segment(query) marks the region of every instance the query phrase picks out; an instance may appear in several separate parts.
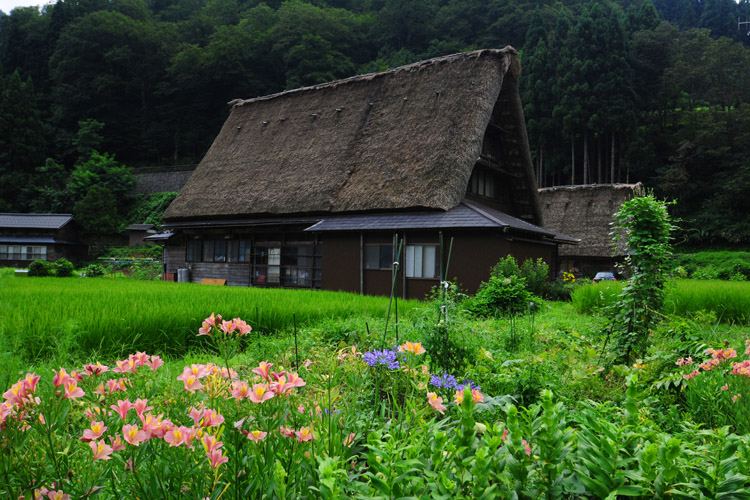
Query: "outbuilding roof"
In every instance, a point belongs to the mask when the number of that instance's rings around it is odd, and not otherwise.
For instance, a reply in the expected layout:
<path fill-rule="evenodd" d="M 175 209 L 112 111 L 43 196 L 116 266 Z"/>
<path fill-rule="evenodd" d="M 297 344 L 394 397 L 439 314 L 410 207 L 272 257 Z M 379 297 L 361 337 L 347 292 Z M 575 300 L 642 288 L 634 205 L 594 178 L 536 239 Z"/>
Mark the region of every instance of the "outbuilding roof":
<path fill-rule="evenodd" d="M 450 210 L 459 205 L 465 195 L 471 172 L 479 157 L 485 133 L 491 120 L 501 132 L 502 170 L 510 174 L 518 217 L 534 224 L 541 224 L 541 212 L 536 191 L 517 84 L 519 69 L 518 54 L 511 46 L 503 49 L 487 49 L 436 58 L 386 71 L 251 99 L 233 101 L 231 113 L 215 141 L 183 189 L 163 215 L 166 223 L 206 219 L 338 214 L 406 210 Z"/>
<path fill-rule="evenodd" d="M 41 229 L 59 229 L 73 220 L 72 214 L 30 214 L 8 213 L 0 213 L 0 228 L 18 228 Z"/>

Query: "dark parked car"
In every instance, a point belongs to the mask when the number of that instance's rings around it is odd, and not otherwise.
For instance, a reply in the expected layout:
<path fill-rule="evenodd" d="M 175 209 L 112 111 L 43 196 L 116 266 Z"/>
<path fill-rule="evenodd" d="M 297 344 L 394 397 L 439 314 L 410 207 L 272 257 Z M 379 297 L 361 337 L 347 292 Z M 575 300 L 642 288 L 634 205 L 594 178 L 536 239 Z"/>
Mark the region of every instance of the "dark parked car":
<path fill-rule="evenodd" d="M 616 277 L 614 272 L 598 272 L 594 278 L 593 277 L 593 282 L 595 283 L 601 281 L 616 281 Z"/>

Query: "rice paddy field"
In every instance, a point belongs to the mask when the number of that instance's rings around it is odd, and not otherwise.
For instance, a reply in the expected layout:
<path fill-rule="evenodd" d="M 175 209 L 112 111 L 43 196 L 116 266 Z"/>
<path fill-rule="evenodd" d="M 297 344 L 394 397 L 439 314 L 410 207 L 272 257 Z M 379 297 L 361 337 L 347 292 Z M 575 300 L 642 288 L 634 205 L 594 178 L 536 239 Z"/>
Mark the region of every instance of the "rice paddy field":
<path fill-rule="evenodd" d="M 180 354 L 194 346 L 200 346 L 201 338 L 196 338 L 196 329 L 207 316 L 214 312 L 228 318 L 240 317 L 251 324 L 256 335 L 267 334 L 292 329 L 294 325 L 303 326 L 322 321 L 355 316 L 365 322 L 370 318 L 384 318 L 388 307 L 389 298 L 364 296 L 336 292 L 205 286 L 194 284 L 128 280 L 64 278 L 20 278 L 9 276 L 0 279 L 0 347 L 30 361 L 47 358 L 59 351 L 118 356 L 137 350 L 145 350 L 169 354 Z M 423 309 L 421 302 L 398 300 L 399 314 L 407 317 Z"/>
<path fill-rule="evenodd" d="M 715 316 L 718 322 L 742 325 L 750 325 L 750 281 L 733 281 L 681 279 L 672 281 L 668 286 L 665 301 L 664 313 L 668 315 L 691 317 L 708 313 Z M 612 304 L 622 290 L 625 282 L 601 282 L 601 283 L 586 285 L 576 289 L 572 294 L 572 301 L 577 311 L 584 314 L 599 311 Z"/>

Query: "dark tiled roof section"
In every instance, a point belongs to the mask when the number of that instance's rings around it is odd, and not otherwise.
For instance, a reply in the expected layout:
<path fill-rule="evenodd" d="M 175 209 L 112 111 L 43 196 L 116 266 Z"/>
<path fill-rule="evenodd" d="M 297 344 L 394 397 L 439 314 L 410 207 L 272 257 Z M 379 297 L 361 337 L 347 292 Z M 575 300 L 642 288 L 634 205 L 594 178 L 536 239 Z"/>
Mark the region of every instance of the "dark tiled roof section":
<path fill-rule="evenodd" d="M 0 228 L 22 228 L 45 229 L 58 229 L 62 227 L 72 220 L 73 216 L 70 214 L 30 214 L 2 213 L 0 216 Z"/>
<path fill-rule="evenodd" d="M 323 218 L 320 222 L 306 229 L 306 231 L 337 231 L 370 230 L 419 229 L 497 227 L 496 223 L 480 215 L 462 204 L 446 212 L 428 212 L 377 214 L 333 216 Z"/>
<path fill-rule="evenodd" d="M 472 228 L 506 228 L 538 234 L 553 238 L 558 234 L 531 224 L 488 207 L 471 202 L 465 201 L 454 208 L 445 212 L 433 212 L 386 214 L 375 214 L 326 217 L 315 225 L 310 227 L 305 231 L 347 231 L 370 230 Z"/>
<path fill-rule="evenodd" d="M 502 227 L 507 227 L 518 230 L 541 234 L 551 237 L 555 236 L 554 232 L 540 227 L 504 213 L 498 210 L 468 200 L 464 200 L 462 203 L 479 214 L 492 220 Z"/>
<path fill-rule="evenodd" d="M 156 226 L 153 224 L 133 224 L 128 226 L 124 229 L 129 230 L 139 230 L 143 231 L 151 229 L 152 229 Z"/>

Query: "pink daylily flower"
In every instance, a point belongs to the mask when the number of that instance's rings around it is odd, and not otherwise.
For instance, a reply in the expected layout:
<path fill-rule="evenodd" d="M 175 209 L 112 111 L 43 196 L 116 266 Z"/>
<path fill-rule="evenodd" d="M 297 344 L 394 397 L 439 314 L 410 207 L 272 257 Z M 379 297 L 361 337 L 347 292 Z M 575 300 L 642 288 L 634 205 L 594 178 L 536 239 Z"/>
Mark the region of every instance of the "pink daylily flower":
<path fill-rule="evenodd" d="M 287 377 L 288 381 L 287 383 L 291 385 L 293 387 L 302 387 L 306 385 L 306 382 L 296 373 L 291 372 L 287 372 Z"/>
<path fill-rule="evenodd" d="M 124 439 L 130 444 L 135 446 L 139 446 L 141 442 L 148 440 L 150 438 L 150 434 L 143 430 L 139 430 L 137 425 L 128 425 L 124 425 L 122 430 Z"/>
<path fill-rule="evenodd" d="M 57 388 L 65 384 L 66 380 L 67 380 L 71 377 L 62 366 L 59 371 L 52 369 L 55 374 L 52 380 L 54 387 Z"/>
<path fill-rule="evenodd" d="M 108 371 L 109 371 L 109 367 L 98 362 L 95 364 L 88 364 L 84 366 L 84 370 L 88 375 L 93 376 L 97 376 Z"/>
<path fill-rule="evenodd" d="M 239 400 L 248 398 L 250 395 L 250 388 L 247 382 L 243 381 L 237 381 L 232 383 L 232 397 Z"/>
<path fill-rule="evenodd" d="M 158 356 L 154 355 L 152 355 L 148 361 L 147 360 L 146 364 L 152 371 L 156 371 L 160 366 L 164 365 L 164 361 Z"/>
<path fill-rule="evenodd" d="M 193 392 L 203 389 L 204 387 L 197 378 L 192 375 L 190 375 L 183 379 L 184 389 L 188 391 Z"/>
<path fill-rule="evenodd" d="M 120 416 L 121 420 L 126 421 L 127 413 L 135 406 L 127 399 L 125 400 L 118 400 L 117 404 L 110 405 L 110 408 L 116 412 Z"/>
<path fill-rule="evenodd" d="M 254 368 L 252 372 L 262 377 L 265 381 L 270 381 L 269 373 L 270 369 L 273 365 L 272 363 L 267 363 L 265 360 L 259 363 L 258 367 Z"/>
<path fill-rule="evenodd" d="M 264 384 L 253 384 L 252 392 L 249 397 L 252 402 L 257 403 L 261 403 L 265 401 L 274 397 L 274 393 L 270 391 L 268 385 Z"/>
<path fill-rule="evenodd" d="M 116 435 L 114 438 L 111 434 L 110 436 L 108 436 L 113 451 L 119 451 L 123 449 L 125 449 L 125 445 L 120 438 L 120 435 Z"/>
<path fill-rule="evenodd" d="M 236 330 L 238 335 L 244 335 L 249 334 L 252 330 L 251 326 L 244 321 L 239 318 L 234 318 L 233 321 L 235 330 Z"/>
<path fill-rule="evenodd" d="M 295 432 L 298 442 L 304 442 L 313 440 L 314 438 L 312 430 L 310 427 L 303 427 L 299 429 L 301 430 Z"/>
<path fill-rule="evenodd" d="M 216 449 L 206 455 L 209 458 L 211 466 L 215 468 L 224 463 L 228 462 L 228 457 L 224 456 L 220 449 Z"/>
<path fill-rule="evenodd" d="M 91 441 L 89 444 L 94 454 L 92 460 L 109 460 L 113 451 L 112 447 L 106 444 L 105 440 L 101 440 L 97 442 Z"/>
<path fill-rule="evenodd" d="M 166 432 L 164 436 L 164 440 L 170 444 L 170 447 L 175 447 L 185 443 L 188 437 L 190 429 L 181 425 L 180 427 L 175 427 Z"/>
<path fill-rule="evenodd" d="M 265 432 L 258 430 L 253 430 L 248 433 L 247 438 L 249 440 L 256 442 L 262 441 L 267 436 L 267 432 Z"/>
<path fill-rule="evenodd" d="M 213 409 L 205 409 L 203 413 L 203 427 L 216 427 L 220 425 L 225 421 L 224 417 Z"/>
<path fill-rule="evenodd" d="M 77 384 L 77 380 L 70 378 L 65 382 L 65 387 L 63 399 L 74 399 L 82 397 L 86 394 Z"/>
<path fill-rule="evenodd" d="M 439 412 L 443 415 L 447 408 L 443 403 L 442 397 L 437 396 L 436 392 L 427 392 L 428 403 L 432 408 Z"/>
<path fill-rule="evenodd" d="M 118 373 L 137 373 L 137 365 L 134 358 L 130 358 L 123 360 L 116 360 L 116 367 L 112 369 L 113 372 Z"/>
<path fill-rule="evenodd" d="M 207 454 L 209 454 L 216 450 L 217 450 L 223 446 L 223 442 L 218 441 L 216 437 L 209 434 L 205 434 L 201 441 L 205 450 Z"/>
<path fill-rule="evenodd" d="M 81 440 L 85 442 L 90 442 L 100 438 L 104 432 L 107 428 L 102 421 L 95 421 L 91 423 L 91 424 L 89 429 L 84 430 Z"/>
<path fill-rule="evenodd" d="M 153 410 L 153 406 L 147 406 L 148 400 L 144 399 L 138 398 L 133 406 L 135 409 L 137 415 L 140 419 L 145 411 Z"/>
<path fill-rule="evenodd" d="M 221 322 L 220 328 L 225 334 L 229 334 L 233 333 L 236 329 L 237 327 L 234 321 L 227 321 L 225 320 Z"/>
<path fill-rule="evenodd" d="M 294 430 L 286 426 L 282 426 L 280 427 L 279 428 L 279 433 L 284 437 L 290 438 L 295 437 L 296 434 Z"/>
<path fill-rule="evenodd" d="M 215 315 L 213 312 L 210 317 L 207 318 L 203 321 L 202 326 L 199 330 L 198 336 L 205 335 L 210 335 L 211 328 L 216 326 L 218 320 L 219 323 L 222 319 L 221 315 Z"/>

